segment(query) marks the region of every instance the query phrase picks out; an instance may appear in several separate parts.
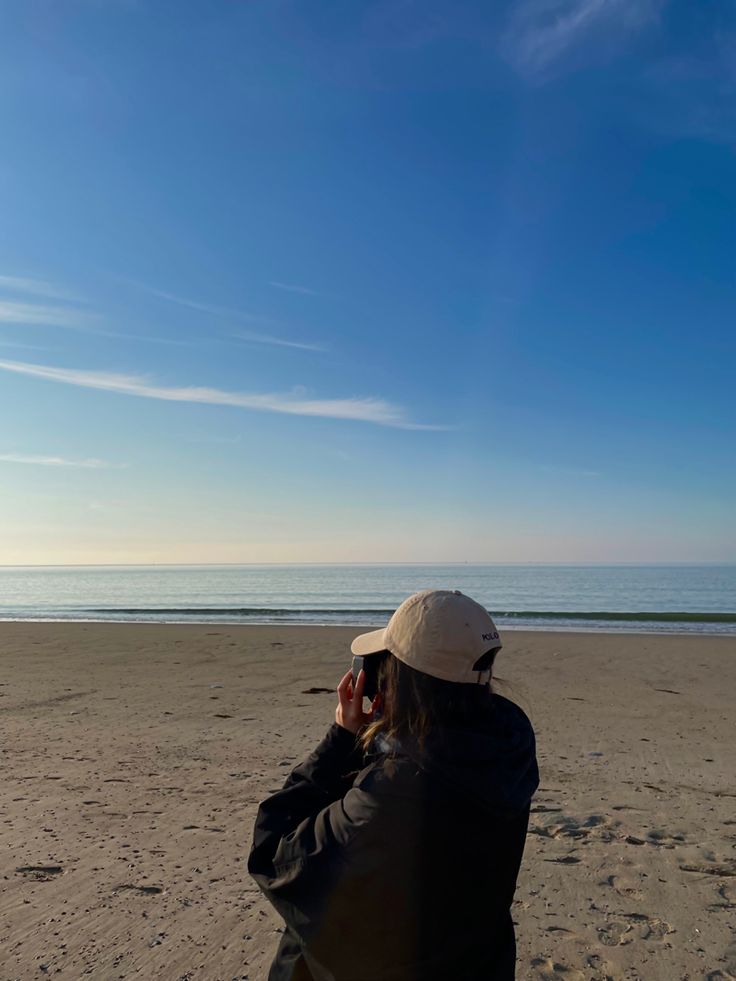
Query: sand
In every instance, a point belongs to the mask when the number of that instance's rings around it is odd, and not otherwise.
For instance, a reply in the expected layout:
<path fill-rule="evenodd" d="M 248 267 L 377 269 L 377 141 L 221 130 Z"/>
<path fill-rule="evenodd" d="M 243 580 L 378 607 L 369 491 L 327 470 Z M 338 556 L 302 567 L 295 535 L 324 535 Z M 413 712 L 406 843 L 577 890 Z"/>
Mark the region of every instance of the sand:
<path fill-rule="evenodd" d="M 43 977 L 209 981 L 264 978 L 282 926 L 247 875 L 245 864 L 256 805 L 317 742 L 334 716 L 334 686 L 347 663 L 351 628 L 4 623 L 0 633 L 0 981 Z M 736 790 L 733 777 L 736 638 L 508 632 L 497 669 L 535 724 L 542 775 L 515 903 L 519 952 L 518 979 L 688 981 L 736 978 Z"/>

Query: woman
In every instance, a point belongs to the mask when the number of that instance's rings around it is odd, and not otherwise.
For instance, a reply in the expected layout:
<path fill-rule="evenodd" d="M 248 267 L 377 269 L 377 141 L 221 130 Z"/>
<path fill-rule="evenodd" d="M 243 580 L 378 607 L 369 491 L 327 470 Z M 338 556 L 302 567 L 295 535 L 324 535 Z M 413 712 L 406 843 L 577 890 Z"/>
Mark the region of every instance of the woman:
<path fill-rule="evenodd" d="M 492 662 L 502 643 L 486 609 L 457 591 L 421 591 L 403 602 L 384 629 L 356 637 L 351 650 L 372 666 L 379 660 L 378 691 L 367 714 L 363 709 L 367 672 L 345 674 L 339 685 L 336 721 L 318 748 L 259 809 L 248 870 L 285 921 L 286 928 L 268 978 L 274 981 L 513 981 L 515 970 L 515 937 L 510 911 L 526 835 L 531 797 L 539 784 L 533 729 L 521 709 L 491 690 Z"/>

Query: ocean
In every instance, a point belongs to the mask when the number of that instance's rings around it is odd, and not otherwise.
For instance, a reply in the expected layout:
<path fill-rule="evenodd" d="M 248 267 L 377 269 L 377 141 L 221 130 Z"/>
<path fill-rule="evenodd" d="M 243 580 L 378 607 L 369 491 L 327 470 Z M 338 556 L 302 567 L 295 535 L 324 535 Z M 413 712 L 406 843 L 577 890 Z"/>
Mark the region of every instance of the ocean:
<path fill-rule="evenodd" d="M 43 620 L 226 623 L 289 623 L 383 625 L 403 598 L 423 588 L 456 588 L 486 605 L 501 629 L 546 629 L 736 634 L 736 565 L 451 565 L 272 565 L 76 567 L 0 567 L 0 620 Z"/>

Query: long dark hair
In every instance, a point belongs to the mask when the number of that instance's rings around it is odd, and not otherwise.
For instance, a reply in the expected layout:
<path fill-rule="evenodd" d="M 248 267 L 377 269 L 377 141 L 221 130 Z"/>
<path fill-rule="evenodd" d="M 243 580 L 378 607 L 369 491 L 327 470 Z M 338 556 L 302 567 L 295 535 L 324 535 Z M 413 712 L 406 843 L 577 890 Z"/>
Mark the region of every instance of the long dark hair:
<path fill-rule="evenodd" d="M 462 684 L 441 680 L 414 669 L 390 654 L 379 665 L 378 686 L 382 699 L 379 717 L 362 731 L 358 740 L 366 751 L 380 734 L 390 745 L 409 741 L 421 754 L 425 752 L 429 739 L 440 740 L 447 731 L 459 727 L 471 728 L 489 706 L 492 691 L 490 682 L 483 684 Z M 490 652 L 484 659 L 483 668 L 491 669 L 495 652 Z"/>

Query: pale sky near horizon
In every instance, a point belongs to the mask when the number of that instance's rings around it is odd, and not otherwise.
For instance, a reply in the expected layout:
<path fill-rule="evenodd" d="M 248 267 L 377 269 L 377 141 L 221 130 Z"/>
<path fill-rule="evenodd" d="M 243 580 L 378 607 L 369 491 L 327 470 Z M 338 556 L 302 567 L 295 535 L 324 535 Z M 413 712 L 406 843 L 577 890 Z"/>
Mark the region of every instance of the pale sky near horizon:
<path fill-rule="evenodd" d="M 0 215 L 0 564 L 195 562 L 736 562 L 736 401 L 733 390 L 736 344 L 736 1 L 699 6 L 680 0 L 522 0 L 490 6 L 477 0 L 189 2 L 118 0 L 7 0 L 0 8 Z"/>

